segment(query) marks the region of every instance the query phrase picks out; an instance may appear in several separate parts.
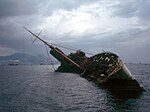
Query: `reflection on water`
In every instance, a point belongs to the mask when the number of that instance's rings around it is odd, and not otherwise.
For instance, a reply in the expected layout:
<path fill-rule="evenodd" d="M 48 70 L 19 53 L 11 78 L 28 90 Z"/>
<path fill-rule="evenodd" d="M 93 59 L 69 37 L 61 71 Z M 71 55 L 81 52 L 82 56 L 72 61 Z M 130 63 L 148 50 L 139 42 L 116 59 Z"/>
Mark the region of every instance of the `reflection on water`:
<path fill-rule="evenodd" d="M 148 79 L 150 74 L 150 66 L 145 67 L 144 65 L 128 65 L 130 70 L 136 74 L 135 76 L 141 83 L 146 89 L 146 91 L 139 95 L 135 97 L 131 98 L 121 98 L 117 95 L 105 89 L 97 87 L 94 83 L 90 82 L 83 78 L 79 77 L 79 74 L 65 73 L 60 73 L 50 72 L 50 66 L 45 65 L 39 66 L 36 65 L 32 66 L 18 66 L 0 66 L 0 111 L 5 112 L 100 112 L 98 111 L 105 112 L 113 112 L 111 111 L 119 112 L 128 112 L 126 111 L 135 112 L 142 112 L 140 111 L 147 112 L 150 108 L 149 106 L 150 102 L 150 96 L 149 91 L 150 93 L 149 83 Z"/>

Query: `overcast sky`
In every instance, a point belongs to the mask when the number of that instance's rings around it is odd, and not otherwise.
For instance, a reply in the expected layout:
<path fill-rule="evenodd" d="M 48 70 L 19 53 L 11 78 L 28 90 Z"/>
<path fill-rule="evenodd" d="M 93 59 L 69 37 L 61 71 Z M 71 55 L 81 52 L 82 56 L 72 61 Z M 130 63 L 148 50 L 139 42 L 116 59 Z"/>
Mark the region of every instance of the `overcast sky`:
<path fill-rule="evenodd" d="M 117 54 L 126 62 L 133 62 L 137 63 L 142 62 L 150 63 L 150 0 L 0 0 L 0 55 L 2 56 L 12 54 L 16 52 L 33 53 L 41 53 L 45 52 L 44 47 L 38 40 L 32 44 L 33 38 L 29 33 L 24 30 L 23 25 L 32 31 L 37 34 L 42 30 L 40 37 L 47 41 L 66 46 L 71 47 L 95 54 L 103 51 L 101 50 L 109 51 L 113 52 Z"/>

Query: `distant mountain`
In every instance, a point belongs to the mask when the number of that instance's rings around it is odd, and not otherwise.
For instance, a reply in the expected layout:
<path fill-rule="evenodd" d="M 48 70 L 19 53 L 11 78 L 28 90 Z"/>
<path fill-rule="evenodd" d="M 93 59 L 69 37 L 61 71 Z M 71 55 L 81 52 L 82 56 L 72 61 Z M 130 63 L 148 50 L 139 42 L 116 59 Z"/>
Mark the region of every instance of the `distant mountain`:
<path fill-rule="evenodd" d="M 33 56 L 28 54 L 22 53 L 14 53 L 14 54 L 7 56 L 0 56 L 0 63 L 3 64 L 7 64 L 12 61 L 18 60 L 22 63 L 20 64 L 50 64 L 51 60 L 50 62 L 49 59 L 43 55 L 39 54 L 40 55 Z"/>

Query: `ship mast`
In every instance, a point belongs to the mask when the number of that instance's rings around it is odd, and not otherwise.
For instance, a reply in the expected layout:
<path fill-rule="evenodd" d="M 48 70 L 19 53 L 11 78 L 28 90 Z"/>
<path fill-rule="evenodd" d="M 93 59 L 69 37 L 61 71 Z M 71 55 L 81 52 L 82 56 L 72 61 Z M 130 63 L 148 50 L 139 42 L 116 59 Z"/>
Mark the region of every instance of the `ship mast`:
<path fill-rule="evenodd" d="M 56 52 L 64 58 L 70 62 L 74 65 L 82 70 L 82 69 L 78 64 L 68 57 L 66 55 L 56 48 L 49 44 L 45 41 L 43 40 L 38 36 L 25 27 L 22 27 L 26 30 L 38 39 L 48 46 L 48 47 Z"/>

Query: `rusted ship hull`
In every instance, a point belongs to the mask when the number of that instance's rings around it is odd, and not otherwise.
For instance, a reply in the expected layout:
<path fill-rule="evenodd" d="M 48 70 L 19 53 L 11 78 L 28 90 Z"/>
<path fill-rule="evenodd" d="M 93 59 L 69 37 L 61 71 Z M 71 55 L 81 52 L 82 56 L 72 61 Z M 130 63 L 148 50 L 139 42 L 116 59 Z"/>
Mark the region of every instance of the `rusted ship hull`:
<path fill-rule="evenodd" d="M 61 63 L 56 72 L 67 72 L 76 73 L 80 74 L 80 76 L 85 78 L 94 82 L 98 85 L 109 89 L 111 90 L 120 91 L 127 91 L 138 92 L 144 90 L 142 86 L 140 85 L 136 79 L 134 79 L 132 75 L 126 66 L 120 58 L 116 54 L 109 52 L 103 52 L 90 57 L 87 57 L 85 53 L 80 50 L 78 50 L 74 53 L 67 55 L 64 53 L 59 49 L 49 44 L 40 38 L 29 30 L 25 28 L 28 31 L 37 38 L 45 44 L 51 49 L 50 52 L 51 55 L 55 58 Z"/>
<path fill-rule="evenodd" d="M 135 92 L 140 92 L 144 90 L 143 86 L 139 84 L 139 82 L 134 78 L 133 77 L 130 72 L 124 71 L 124 68 L 120 68 L 120 70 L 119 70 L 115 73 L 111 75 L 111 76 L 106 79 L 105 80 L 104 76 L 97 77 L 93 76 L 96 74 L 90 75 L 86 75 L 88 76 L 84 75 L 83 77 L 89 80 L 94 82 L 97 85 L 103 88 L 106 88 L 112 91 L 118 91 L 122 92 L 120 91 L 124 92 L 122 91 Z"/>
<path fill-rule="evenodd" d="M 121 59 L 115 54 L 110 52 L 106 52 L 100 53 L 94 56 L 89 58 L 89 62 L 83 70 L 75 66 L 69 62 L 68 62 L 62 58 L 60 59 L 59 59 L 55 57 L 59 57 L 57 53 L 55 55 L 52 50 L 50 53 L 57 59 L 61 62 L 61 64 L 56 71 L 59 72 L 67 72 L 78 73 L 83 77 L 94 82 L 98 85 L 102 87 L 104 87 L 108 89 L 115 90 L 134 91 L 142 91 L 143 89 L 143 88 L 133 76 Z M 82 62 L 79 58 L 78 60 L 80 61 L 72 60 L 82 65 L 83 61 Z M 68 58 L 70 56 L 69 54 Z M 71 56 L 70 58 L 72 58 Z"/>

